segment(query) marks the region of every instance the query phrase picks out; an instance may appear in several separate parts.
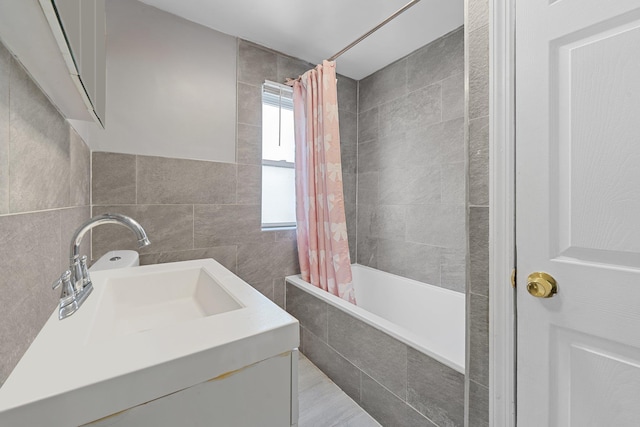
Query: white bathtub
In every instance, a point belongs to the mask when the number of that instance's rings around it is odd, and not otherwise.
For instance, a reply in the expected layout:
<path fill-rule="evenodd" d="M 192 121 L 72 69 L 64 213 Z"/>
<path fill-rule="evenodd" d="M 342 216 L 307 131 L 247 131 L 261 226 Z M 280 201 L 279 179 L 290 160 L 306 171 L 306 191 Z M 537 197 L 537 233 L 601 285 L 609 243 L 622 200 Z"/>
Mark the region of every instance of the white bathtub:
<path fill-rule="evenodd" d="M 465 294 L 430 285 L 360 265 L 354 263 L 352 267 L 357 307 L 304 281 L 298 276 L 287 276 L 288 282 L 384 332 L 413 348 L 464 374 L 465 348 Z"/>

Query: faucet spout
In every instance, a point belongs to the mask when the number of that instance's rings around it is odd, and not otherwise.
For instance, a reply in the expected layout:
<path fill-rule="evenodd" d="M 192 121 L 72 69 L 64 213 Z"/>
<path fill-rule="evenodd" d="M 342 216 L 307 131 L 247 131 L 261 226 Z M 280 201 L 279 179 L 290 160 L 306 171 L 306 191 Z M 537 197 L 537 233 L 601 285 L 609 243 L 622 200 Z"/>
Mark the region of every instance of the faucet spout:
<path fill-rule="evenodd" d="M 85 234 L 94 227 L 104 224 L 119 224 L 128 228 L 136 235 L 138 242 L 138 247 L 141 248 L 151 244 L 144 229 L 136 220 L 124 215 L 107 213 L 91 218 L 77 229 L 72 238 L 70 250 L 70 262 L 72 266 L 79 257 L 80 245 Z"/>

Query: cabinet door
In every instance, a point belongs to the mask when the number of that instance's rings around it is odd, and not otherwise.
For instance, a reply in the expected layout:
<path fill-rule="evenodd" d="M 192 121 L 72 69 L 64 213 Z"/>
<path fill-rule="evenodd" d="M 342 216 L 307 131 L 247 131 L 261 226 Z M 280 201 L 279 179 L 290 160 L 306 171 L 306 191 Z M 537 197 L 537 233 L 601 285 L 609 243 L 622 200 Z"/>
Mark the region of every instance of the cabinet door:
<path fill-rule="evenodd" d="M 95 20 L 95 15 L 96 9 L 94 0 L 90 0 L 81 2 L 80 14 L 81 18 L 81 41 L 80 60 L 81 64 L 80 77 L 89 97 L 90 101 L 95 105 L 96 95 L 95 86 L 96 88 L 96 73 L 95 50 L 96 41 Z"/>
<path fill-rule="evenodd" d="M 95 21 L 95 65 L 96 69 L 95 74 L 96 78 L 95 83 L 95 89 L 96 97 L 93 101 L 94 109 L 98 117 L 104 126 L 105 122 L 106 96 L 106 23 L 105 0 L 96 0 Z"/>
<path fill-rule="evenodd" d="M 81 7 L 80 0 L 55 0 L 55 5 L 59 18 L 62 23 L 63 31 L 70 48 L 71 54 L 79 74 L 81 71 L 81 63 L 80 59 L 81 45 L 81 24 L 80 9 Z"/>
<path fill-rule="evenodd" d="M 94 112 L 99 122 L 104 125 L 105 116 L 106 86 L 106 21 L 105 0 L 39 0 L 55 33 L 61 29 L 65 40 L 61 36 L 57 42 L 66 44 L 60 48 L 64 56 L 66 51 L 70 51 L 73 64 L 67 61 L 71 74 L 79 77 L 78 87 L 88 108 Z M 53 3 L 55 12 L 50 8 Z"/>

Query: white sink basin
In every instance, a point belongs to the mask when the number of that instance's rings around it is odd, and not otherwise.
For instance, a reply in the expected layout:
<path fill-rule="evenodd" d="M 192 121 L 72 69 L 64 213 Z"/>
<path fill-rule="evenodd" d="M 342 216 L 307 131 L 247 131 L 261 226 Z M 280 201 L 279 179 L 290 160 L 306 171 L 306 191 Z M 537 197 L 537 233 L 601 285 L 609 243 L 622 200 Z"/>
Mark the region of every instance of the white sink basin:
<path fill-rule="evenodd" d="M 299 345 L 298 321 L 213 259 L 91 272 L 94 290 L 77 312 L 63 320 L 58 320 L 56 309 L 0 390 L 0 425 L 36 425 L 59 426 L 82 425 L 210 380 L 223 377 L 240 369 L 292 350 Z"/>
<path fill-rule="evenodd" d="M 179 323 L 240 309 L 244 306 L 236 300 L 203 267 L 164 272 L 152 272 L 143 275 L 107 278 L 101 301 L 96 310 L 95 320 L 89 336 L 90 341 L 97 342 L 124 335 L 175 325 Z"/>

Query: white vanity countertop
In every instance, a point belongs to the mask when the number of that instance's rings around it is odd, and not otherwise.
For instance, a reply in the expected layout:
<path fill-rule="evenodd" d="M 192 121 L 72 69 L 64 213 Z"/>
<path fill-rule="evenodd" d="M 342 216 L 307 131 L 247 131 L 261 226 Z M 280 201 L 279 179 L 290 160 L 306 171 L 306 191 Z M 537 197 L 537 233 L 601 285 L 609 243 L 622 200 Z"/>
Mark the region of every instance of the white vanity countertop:
<path fill-rule="evenodd" d="M 95 289 L 78 311 L 60 322 L 56 309 L 10 376 L 0 389 L 0 426 L 60 426 L 81 425 L 209 380 L 288 351 L 299 346 L 298 321 L 213 259 L 162 264 L 91 273 Z M 203 268 L 243 307 L 220 314 L 189 320 L 160 328 L 95 340 L 92 335 L 96 312 L 108 286 L 108 279 L 149 275 L 153 273 L 175 272 L 186 268 Z"/>

